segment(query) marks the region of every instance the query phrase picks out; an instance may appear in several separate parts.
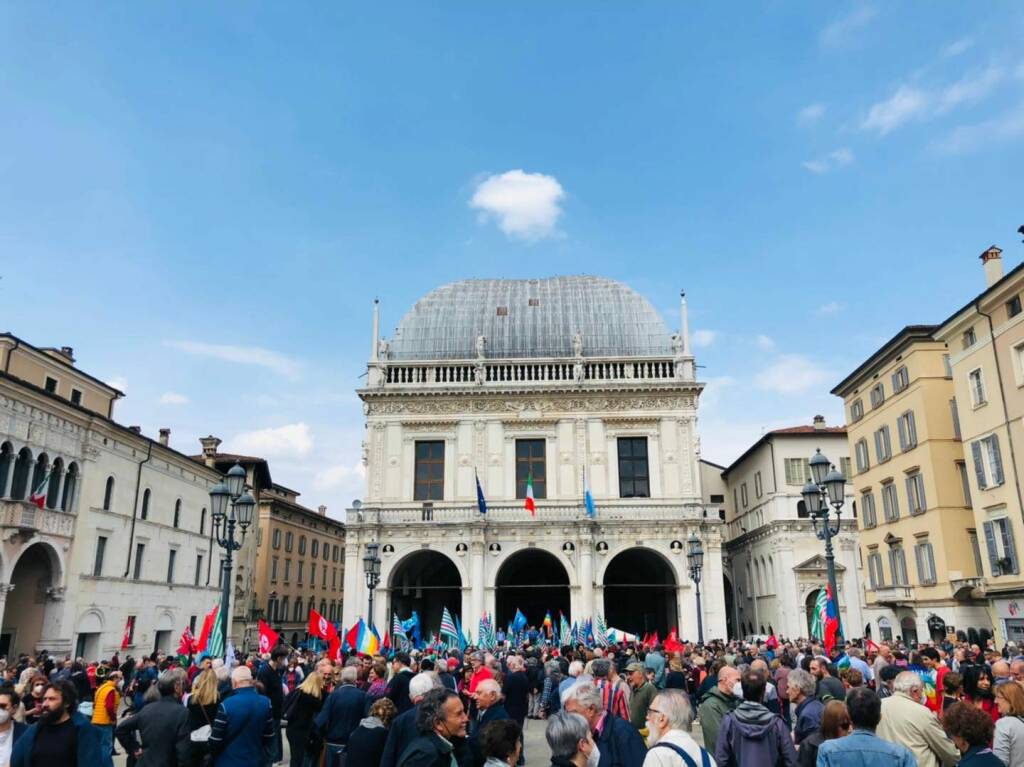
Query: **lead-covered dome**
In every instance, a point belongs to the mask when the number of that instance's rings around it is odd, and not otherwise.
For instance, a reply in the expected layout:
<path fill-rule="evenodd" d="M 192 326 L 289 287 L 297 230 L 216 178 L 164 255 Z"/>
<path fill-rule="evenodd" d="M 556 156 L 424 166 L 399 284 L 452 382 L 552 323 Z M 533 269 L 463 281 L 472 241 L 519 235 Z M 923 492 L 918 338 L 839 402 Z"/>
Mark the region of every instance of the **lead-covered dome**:
<path fill-rule="evenodd" d="M 574 335 L 580 334 L 584 357 L 665 356 L 672 354 L 672 338 L 662 319 L 646 299 L 623 283 L 599 277 L 565 276 L 524 280 L 464 280 L 439 287 L 420 299 L 402 319 L 389 345 L 389 358 L 396 360 L 476 359 L 478 336 L 486 337 L 485 356 L 489 358 L 574 357 Z"/>

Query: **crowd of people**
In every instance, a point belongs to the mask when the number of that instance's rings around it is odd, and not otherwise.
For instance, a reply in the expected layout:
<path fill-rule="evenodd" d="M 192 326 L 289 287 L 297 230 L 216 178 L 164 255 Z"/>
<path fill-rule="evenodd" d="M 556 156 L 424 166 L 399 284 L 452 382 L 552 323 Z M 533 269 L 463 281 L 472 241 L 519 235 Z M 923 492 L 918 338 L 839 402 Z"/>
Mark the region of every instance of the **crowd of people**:
<path fill-rule="evenodd" d="M 836 645 L 829 653 L 818 642 L 771 639 L 764 642 L 712 642 L 706 645 L 558 647 L 542 640 L 484 651 L 472 648 L 337 657 L 278 645 L 270 653 L 238 659 L 185 659 L 163 654 L 86 663 L 42 654 L 0 663 L 0 767 L 111 767 L 119 747 L 137 767 L 250 767 L 283 763 L 286 749 L 290 767 L 511 767 L 528 763 L 566 767 L 874 767 L 882 765 L 933 767 L 1024 767 L 1024 652 L 1011 642 L 1000 651 L 950 640 L 907 649 L 902 643 Z M 549 753 L 525 754 L 523 734 L 527 719 L 542 720 Z"/>

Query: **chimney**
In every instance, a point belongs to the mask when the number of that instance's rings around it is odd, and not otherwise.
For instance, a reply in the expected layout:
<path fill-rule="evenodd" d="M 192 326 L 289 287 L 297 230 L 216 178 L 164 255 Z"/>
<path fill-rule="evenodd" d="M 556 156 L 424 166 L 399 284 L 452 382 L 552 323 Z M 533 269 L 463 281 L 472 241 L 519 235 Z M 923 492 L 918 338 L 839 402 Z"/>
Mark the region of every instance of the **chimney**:
<path fill-rule="evenodd" d="M 171 432 L 171 428 L 159 428 L 159 441 L 161 445 L 165 446 L 169 446 L 169 441 Z"/>
<path fill-rule="evenodd" d="M 318 508 L 318 514 L 321 516 L 326 516 L 327 509 L 327 505 L 320 505 Z"/>
<path fill-rule="evenodd" d="M 67 358 L 73 364 L 75 360 L 73 356 L 73 347 L 67 346 L 62 346 L 60 350 L 61 354 Z"/>
<path fill-rule="evenodd" d="M 141 426 L 137 425 L 132 425 L 128 427 L 128 430 L 137 435 L 141 435 Z"/>
<path fill-rule="evenodd" d="M 825 419 L 822 415 L 815 415 L 813 419 L 813 425 L 815 430 L 821 430 L 825 429 L 826 424 Z"/>
<path fill-rule="evenodd" d="M 199 440 L 202 446 L 204 462 L 208 467 L 214 467 L 216 462 L 217 447 L 221 444 L 222 440 L 211 435 Z"/>
<path fill-rule="evenodd" d="M 990 287 L 1000 280 L 1003 276 L 1003 267 L 1001 259 L 1002 250 L 996 246 L 994 244 L 979 256 L 984 267 L 986 282 L 986 287 Z"/>

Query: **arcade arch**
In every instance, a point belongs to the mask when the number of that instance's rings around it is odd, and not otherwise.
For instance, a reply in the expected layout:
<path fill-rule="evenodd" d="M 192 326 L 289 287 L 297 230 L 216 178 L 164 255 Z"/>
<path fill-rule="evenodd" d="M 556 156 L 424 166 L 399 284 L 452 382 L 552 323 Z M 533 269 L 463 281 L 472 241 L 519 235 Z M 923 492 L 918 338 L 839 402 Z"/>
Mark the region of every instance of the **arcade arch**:
<path fill-rule="evenodd" d="M 679 622 L 677 607 L 677 580 L 671 564 L 659 553 L 651 549 L 636 547 L 619 552 L 609 563 L 603 576 L 605 620 L 608 626 L 641 635 L 656 631 L 663 639 Z"/>

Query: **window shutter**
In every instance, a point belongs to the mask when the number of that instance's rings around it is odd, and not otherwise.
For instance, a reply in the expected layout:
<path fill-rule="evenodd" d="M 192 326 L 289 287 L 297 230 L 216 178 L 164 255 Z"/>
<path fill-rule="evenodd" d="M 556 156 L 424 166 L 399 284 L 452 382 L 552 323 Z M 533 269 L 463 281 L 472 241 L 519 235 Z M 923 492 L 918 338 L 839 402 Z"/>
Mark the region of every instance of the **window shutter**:
<path fill-rule="evenodd" d="M 988 438 L 990 446 L 990 456 L 992 464 L 993 482 L 996 486 L 1004 482 L 1004 477 L 998 436 L 994 434 Z"/>
<path fill-rule="evenodd" d="M 937 580 L 937 575 L 935 566 L 934 553 L 933 547 L 930 543 L 926 543 L 924 548 L 928 567 L 930 582 L 934 584 Z"/>
<path fill-rule="evenodd" d="M 1005 521 L 1005 540 L 1007 548 L 1006 555 L 1011 561 L 1011 574 L 1019 574 L 1019 563 L 1015 545 L 1013 526 L 1011 521 L 1008 517 Z"/>
<path fill-rule="evenodd" d="M 913 447 L 917 445 L 916 424 L 913 411 L 908 411 L 907 415 L 908 437 L 909 446 Z"/>
<path fill-rule="evenodd" d="M 994 577 L 1002 574 L 998 562 L 998 554 L 995 539 L 994 524 L 990 521 L 984 521 L 984 528 L 990 567 Z"/>
<path fill-rule="evenodd" d="M 916 545 L 914 548 L 916 564 L 919 579 L 919 583 L 923 584 L 928 581 L 923 561 L 922 545 Z"/>
<path fill-rule="evenodd" d="M 919 507 L 922 512 L 927 508 L 924 483 L 922 474 L 918 474 L 915 478 L 916 480 L 918 497 Z"/>
<path fill-rule="evenodd" d="M 905 424 L 905 419 L 902 415 L 897 421 L 898 427 L 898 432 L 899 444 L 901 451 L 907 450 L 908 445 Z"/>
<path fill-rule="evenodd" d="M 908 504 L 908 512 L 912 514 L 916 513 L 917 507 L 915 495 L 916 489 L 914 482 L 914 477 L 906 477 L 905 482 Z"/>
<path fill-rule="evenodd" d="M 876 452 L 876 458 L 878 462 L 882 462 L 884 459 L 884 454 L 882 449 L 881 434 L 881 430 L 879 430 L 874 433 L 874 440 Z"/>
<path fill-rule="evenodd" d="M 978 485 L 980 489 L 985 489 L 988 487 L 985 474 L 985 470 L 981 450 L 981 441 L 978 440 L 971 443 L 972 456 Z"/>
<path fill-rule="evenodd" d="M 878 582 L 876 570 L 876 563 L 875 559 L 877 555 L 872 553 L 869 557 L 869 575 L 872 588 L 877 590 Z"/>

